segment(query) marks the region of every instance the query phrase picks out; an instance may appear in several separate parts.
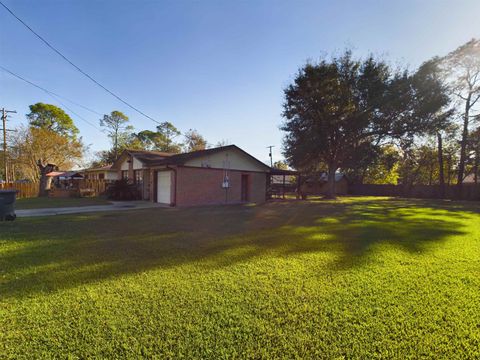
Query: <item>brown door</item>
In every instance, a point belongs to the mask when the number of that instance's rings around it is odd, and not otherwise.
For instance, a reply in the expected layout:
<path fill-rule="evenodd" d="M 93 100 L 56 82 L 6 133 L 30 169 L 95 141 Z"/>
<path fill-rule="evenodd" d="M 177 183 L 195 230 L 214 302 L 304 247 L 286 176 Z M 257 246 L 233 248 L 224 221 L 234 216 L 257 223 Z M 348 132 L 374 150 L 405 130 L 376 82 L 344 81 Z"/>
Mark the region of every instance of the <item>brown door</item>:
<path fill-rule="evenodd" d="M 158 182 L 158 171 L 153 171 L 152 169 L 153 175 L 153 181 L 152 185 L 153 195 L 152 193 L 153 197 L 150 200 L 154 202 L 157 201 L 157 197 L 158 189 L 157 190 Z"/>
<path fill-rule="evenodd" d="M 244 202 L 248 202 L 249 200 L 249 187 L 248 185 L 249 175 L 243 174 L 241 176 L 241 201 Z"/>

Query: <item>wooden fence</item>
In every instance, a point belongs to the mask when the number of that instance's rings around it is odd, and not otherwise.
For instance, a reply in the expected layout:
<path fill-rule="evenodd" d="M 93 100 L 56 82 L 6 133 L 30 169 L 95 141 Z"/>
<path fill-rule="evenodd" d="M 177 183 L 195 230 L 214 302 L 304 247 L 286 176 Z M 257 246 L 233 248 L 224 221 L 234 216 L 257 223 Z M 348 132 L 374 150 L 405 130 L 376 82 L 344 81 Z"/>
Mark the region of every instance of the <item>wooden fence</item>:
<path fill-rule="evenodd" d="M 87 193 L 92 196 L 100 196 L 105 194 L 108 183 L 108 182 L 102 179 L 81 179 L 83 180 L 79 180 L 79 184 L 80 194 L 82 195 Z"/>
<path fill-rule="evenodd" d="M 38 197 L 39 187 L 39 183 L 32 182 L 30 183 L 20 183 L 11 182 L 7 183 L 0 183 L 0 190 L 14 189 L 18 191 L 17 194 L 17 198 L 27 198 Z"/>
<path fill-rule="evenodd" d="M 102 180 L 84 179 L 78 181 L 78 191 L 71 191 L 72 195 L 69 196 L 100 196 L 105 194 L 108 182 Z M 0 190 L 14 189 L 18 191 L 17 194 L 17 199 L 24 198 L 29 198 L 38 197 L 39 189 L 39 183 L 34 182 L 24 183 L 8 182 L 10 183 L 0 183 Z M 56 191 L 53 189 L 52 193 Z"/>

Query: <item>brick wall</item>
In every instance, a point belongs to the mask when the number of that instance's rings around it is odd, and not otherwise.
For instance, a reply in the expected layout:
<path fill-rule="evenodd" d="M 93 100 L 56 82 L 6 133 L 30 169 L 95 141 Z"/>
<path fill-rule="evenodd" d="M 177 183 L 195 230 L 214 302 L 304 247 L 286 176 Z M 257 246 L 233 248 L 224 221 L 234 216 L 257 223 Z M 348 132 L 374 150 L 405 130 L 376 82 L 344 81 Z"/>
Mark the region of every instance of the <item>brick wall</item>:
<path fill-rule="evenodd" d="M 264 202 L 266 197 L 266 174 L 253 172 L 229 170 L 230 187 L 227 191 L 221 187 L 224 175 L 224 171 L 220 169 L 192 168 L 183 167 L 177 168 L 177 177 L 176 202 L 177 206 L 184 206 L 214 204 L 237 203 L 241 203 L 241 174 L 249 174 L 248 186 L 249 190 L 249 201 L 259 203 Z"/>

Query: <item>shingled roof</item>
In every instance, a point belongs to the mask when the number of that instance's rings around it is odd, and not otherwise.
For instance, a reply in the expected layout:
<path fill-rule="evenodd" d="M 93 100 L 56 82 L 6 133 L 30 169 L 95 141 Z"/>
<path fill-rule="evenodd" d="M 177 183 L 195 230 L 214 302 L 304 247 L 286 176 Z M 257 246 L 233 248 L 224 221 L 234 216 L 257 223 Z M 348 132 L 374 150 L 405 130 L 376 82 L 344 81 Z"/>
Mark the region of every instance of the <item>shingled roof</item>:
<path fill-rule="evenodd" d="M 102 166 L 100 167 L 89 168 L 82 170 L 87 172 L 100 171 L 114 171 L 112 170 L 112 166 L 111 164 L 109 165 Z"/>
<path fill-rule="evenodd" d="M 178 165 L 182 165 L 193 159 L 218 153 L 227 150 L 235 150 L 239 151 L 254 161 L 260 164 L 267 169 L 270 169 L 270 167 L 235 145 L 228 145 L 219 147 L 195 151 L 186 153 L 176 154 L 155 151 L 133 150 L 125 150 L 121 157 L 119 159 L 126 153 L 130 154 L 148 166 Z M 117 161 L 113 167 L 117 164 L 118 160 Z"/>
<path fill-rule="evenodd" d="M 197 158 L 206 156 L 221 152 L 227 150 L 235 150 L 239 151 L 254 161 L 260 164 L 269 170 L 269 166 L 268 166 L 262 162 L 235 145 L 228 145 L 219 147 L 201 150 L 173 155 L 164 158 L 149 162 L 148 165 L 152 166 L 171 165 L 182 165 L 189 161 Z"/>
<path fill-rule="evenodd" d="M 137 150 L 126 150 L 128 153 L 132 155 L 139 160 L 145 163 L 150 163 L 148 162 L 154 161 L 175 155 L 175 154 L 164 152 L 155 151 Z"/>

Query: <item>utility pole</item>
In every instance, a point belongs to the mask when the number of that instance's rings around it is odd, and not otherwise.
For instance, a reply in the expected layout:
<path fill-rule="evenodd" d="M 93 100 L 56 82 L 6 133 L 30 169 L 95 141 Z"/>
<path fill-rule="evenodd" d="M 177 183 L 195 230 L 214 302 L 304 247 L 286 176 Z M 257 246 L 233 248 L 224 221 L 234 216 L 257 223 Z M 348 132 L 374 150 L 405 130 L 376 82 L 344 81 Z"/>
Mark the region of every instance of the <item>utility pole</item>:
<path fill-rule="evenodd" d="M 2 108 L 2 123 L 3 129 L 2 127 L 3 135 L 3 149 L 4 171 L 4 181 L 9 182 L 8 164 L 7 161 L 8 160 L 7 153 L 7 131 L 12 131 L 14 130 L 7 129 L 6 126 L 7 119 L 8 113 L 16 113 L 16 111 L 8 110 L 4 108 Z"/>
<path fill-rule="evenodd" d="M 273 163 L 272 152 L 272 148 L 276 146 L 274 146 L 270 145 L 272 146 L 267 146 L 267 147 L 269 150 L 269 154 L 271 165 L 271 167 L 273 167 Z"/>

